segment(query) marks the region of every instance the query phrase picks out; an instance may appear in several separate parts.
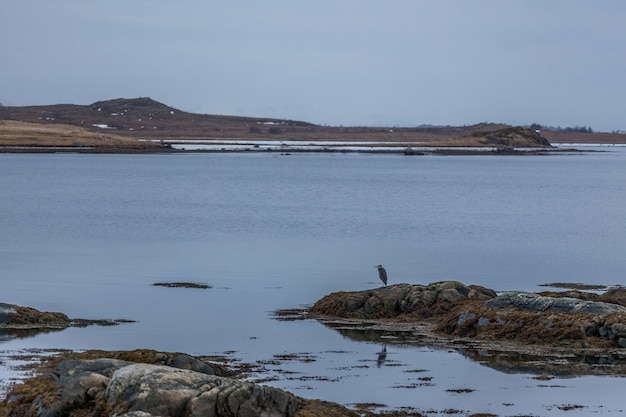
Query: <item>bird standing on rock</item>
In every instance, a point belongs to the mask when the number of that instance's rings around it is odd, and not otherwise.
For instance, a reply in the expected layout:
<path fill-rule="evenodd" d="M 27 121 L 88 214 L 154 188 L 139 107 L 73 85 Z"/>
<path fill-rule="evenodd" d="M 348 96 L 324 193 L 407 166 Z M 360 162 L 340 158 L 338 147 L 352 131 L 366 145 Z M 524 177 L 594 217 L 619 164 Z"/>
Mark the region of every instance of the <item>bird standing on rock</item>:
<path fill-rule="evenodd" d="M 378 271 L 380 280 L 384 283 L 385 287 L 387 284 L 387 275 L 386 271 L 382 265 L 378 265 L 374 267 L 378 269 Z"/>

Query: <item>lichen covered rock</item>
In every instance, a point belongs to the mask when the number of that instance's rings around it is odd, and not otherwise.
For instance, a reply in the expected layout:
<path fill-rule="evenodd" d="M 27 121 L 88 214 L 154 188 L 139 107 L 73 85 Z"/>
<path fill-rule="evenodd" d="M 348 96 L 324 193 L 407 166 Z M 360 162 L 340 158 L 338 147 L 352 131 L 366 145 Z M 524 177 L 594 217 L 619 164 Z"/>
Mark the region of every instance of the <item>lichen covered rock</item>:
<path fill-rule="evenodd" d="M 281 390 L 232 379 L 164 366 L 145 364 L 132 364 L 118 369 L 113 375 L 105 390 L 104 395 L 108 408 L 118 413 L 143 411 L 155 415 L 178 416 L 237 416 L 241 417 L 262 415 L 273 416 L 291 416 L 301 407 L 301 400 L 293 395 Z"/>
<path fill-rule="evenodd" d="M 12 388 L 0 410 L 6 416 L 36 417 L 89 416 L 116 415 L 130 417 L 170 416 L 175 417 L 211 416 L 216 417 L 318 417 L 359 416 L 352 411 L 338 404 L 314 400 L 305 400 L 283 390 L 226 377 L 214 375 L 222 372 L 221 367 L 184 354 L 166 353 L 146 350 L 123 352 L 87 352 L 78 355 L 81 359 L 66 359 L 57 364 L 51 372 L 41 369 L 37 375 Z M 105 357 L 87 359 L 98 353 L 113 354 L 116 358 Z M 140 363 L 117 358 L 130 358 L 150 361 L 156 363 Z M 205 370 L 201 372 L 166 365 L 162 363 Z"/>
<path fill-rule="evenodd" d="M 485 306 L 489 308 L 513 308 L 534 311 L 547 311 L 564 313 L 575 312 L 603 315 L 615 313 L 626 313 L 626 308 L 620 305 L 598 301 L 591 301 L 570 297 L 548 297 L 533 293 L 513 291 L 501 294 L 485 303 Z"/>
<path fill-rule="evenodd" d="M 303 406 L 303 400 L 282 390 L 204 373 L 160 365 L 134 363 L 121 360 L 103 358 L 92 360 L 74 360 L 62 362 L 51 375 L 50 380 L 55 381 L 58 394 L 54 399 L 45 401 L 41 396 L 37 396 L 28 407 L 21 407 L 21 414 L 54 417 L 75 413 L 96 415 L 100 413 L 141 416 L 214 416 L 249 417 L 261 415 L 272 416 L 291 416 Z M 8 401 L 9 410 L 16 409 L 19 402 L 18 398 Z M 24 409 L 33 411 L 24 414 Z"/>

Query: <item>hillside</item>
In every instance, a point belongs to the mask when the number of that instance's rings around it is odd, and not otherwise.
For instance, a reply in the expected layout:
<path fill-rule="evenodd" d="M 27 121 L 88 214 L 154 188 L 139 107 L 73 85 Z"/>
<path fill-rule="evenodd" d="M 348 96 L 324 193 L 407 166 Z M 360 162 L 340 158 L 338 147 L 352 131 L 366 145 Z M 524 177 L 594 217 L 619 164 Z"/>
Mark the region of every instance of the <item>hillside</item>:
<path fill-rule="evenodd" d="M 426 126 L 397 128 L 369 127 L 333 127 L 316 125 L 301 121 L 261 118 L 197 114 L 185 112 L 148 98 L 120 99 L 99 101 L 89 105 L 62 104 L 43 106 L 0 107 L 0 120 L 9 120 L 44 125 L 67 125 L 80 127 L 93 134 L 101 134 L 121 136 L 131 139 L 171 140 L 182 139 L 232 139 L 253 141 L 257 140 L 322 141 L 347 141 L 405 143 L 411 146 L 444 146 L 457 147 L 466 146 L 489 147 L 546 147 L 548 142 L 587 143 L 626 143 L 626 135 L 601 133 L 555 132 L 536 132 L 526 129 L 504 132 L 512 126 L 484 123 L 471 126 L 453 127 Z M 48 137 L 49 141 L 54 142 L 53 137 Z M 13 144 L 22 144 L 18 141 Z"/>
<path fill-rule="evenodd" d="M 64 124 L 78 126 L 97 132 L 109 132 L 137 138 L 149 138 L 154 139 L 178 137 L 192 138 L 197 137 L 239 137 L 250 132 L 249 126 L 279 125 L 285 127 L 303 127 L 312 125 L 303 122 L 268 119 L 196 114 L 184 112 L 148 98 L 125 99 L 121 98 L 107 101 L 99 101 L 87 106 L 68 104 L 42 106 L 0 107 L 0 119 L 45 124 Z"/>
<path fill-rule="evenodd" d="M 0 146 L 31 148 L 35 149 L 40 148 L 53 147 L 90 148 L 101 151 L 111 150 L 146 151 L 163 149 L 159 143 L 141 142 L 137 139 L 105 132 L 93 132 L 81 127 L 64 124 L 46 124 L 21 122 L 10 120 L 0 120 Z"/>

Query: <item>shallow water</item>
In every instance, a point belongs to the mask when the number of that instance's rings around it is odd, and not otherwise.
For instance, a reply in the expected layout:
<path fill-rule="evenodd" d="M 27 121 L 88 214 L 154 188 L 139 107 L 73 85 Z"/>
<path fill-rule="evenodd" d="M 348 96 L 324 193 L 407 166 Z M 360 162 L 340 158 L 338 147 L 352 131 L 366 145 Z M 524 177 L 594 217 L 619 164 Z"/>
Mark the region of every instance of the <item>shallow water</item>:
<path fill-rule="evenodd" d="M 557 378 L 548 381 L 534 380 L 532 374 L 504 374 L 458 353 L 436 348 L 387 345 L 387 361 L 377 364 L 381 343 L 355 341 L 314 321 L 281 322 L 271 318 L 272 310 L 307 306 L 331 291 L 378 287 L 376 264 L 384 264 L 392 282 L 426 283 L 446 279 L 479 284 L 501 291 L 515 289 L 536 291 L 545 282 L 580 282 L 611 285 L 624 284 L 626 233 L 626 152 L 618 148 L 609 152 L 543 156 L 420 156 L 340 154 L 131 155 L 0 155 L 0 260 L 3 288 L 1 301 L 86 318 L 134 319 L 138 323 L 109 327 L 74 328 L 23 339 L 0 338 L 0 350 L 11 352 L 29 348 L 114 349 L 148 348 L 202 355 L 221 354 L 247 362 L 259 362 L 267 369 L 257 377 L 301 395 L 349 404 L 365 402 L 437 412 L 449 409 L 502 414 L 559 415 L 564 404 L 586 405 L 585 413 L 621 413 L 625 406 L 618 393 L 626 389 L 624 378 L 604 377 Z M 150 284 L 165 281 L 187 281 L 211 284 L 211 289 L 161 288 Z M 465 394 L 448 391 L 463 388 L 474 390 Z"/>

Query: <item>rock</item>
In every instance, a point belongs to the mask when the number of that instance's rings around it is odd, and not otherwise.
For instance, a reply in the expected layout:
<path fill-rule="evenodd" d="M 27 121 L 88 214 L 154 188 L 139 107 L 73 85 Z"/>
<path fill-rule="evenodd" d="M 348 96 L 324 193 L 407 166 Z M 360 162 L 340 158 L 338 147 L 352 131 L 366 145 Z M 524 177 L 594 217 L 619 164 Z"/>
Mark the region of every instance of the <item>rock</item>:
<path fill-rule="evenodd" d="M 433 327 L 435 334 L 495 341 L 514 341 L 525 344 L 563 346 L 623 346 L 626 335 L 626 307 L 613 303 L 600 301 L 599 295 L 576 294 L 580 297 L 567 297 L 560 293 L 549 293 L 539 294 L 513 291 L 498 295 L 493 291 L 482 287 L 465 285 L 455 281 L 445 281 L 424 285 L 397 284 L 365 291 L 333 293 L 319 300 L 309 311 L 310 315 L 323 321 L 328 317 L 367 320 L 395 319 L 390 323 L 407 323 L 418 322 Z M 614 299 L 621 295 L 621 291 L 615 291 L 602 300 Z"/>
<path fill-rule="evenodd" d="M 446 310 L 460 302 L 471 300 L 485 300 L 496 296 L 494 291 L 478 286 L 467 286 L 457 281 L 444 281 L 423 285 L 398 284 L 381 287 L 376 289 L 352 292 L 340 292 L 331 294 L 321 299 L 309 310 L 310 314 L 350 318 L 389 318 L 401 315 L 414 315 L 424 317 L 429 317 L 439 310 Z"/>
<path fill-rule="evenodd" d="M 475 138 L 478 138 L 478 142 L 488 145 L 503 146 L 508 148 L 523 147 L 550 147 L 551 145 L 549 141 L 539 133 L 531 129 L 522 127 L 508 127 L 494 131 L 482 132 L 476 132 L 471 135 Z"/>
<path fill-rule="evenodd" d="M 616 288 L 612 288 L 601 294 L 585 291 L 581 291 L 577 289 L 572 289 L 560 292 L 546 291 L 538 292 L 539 295 L 557 298 L 567 297 L 568 298 L 575 298 L 583 300 L 601 302 L 620 305 L 626 308 L 626 288 L 620 287 Z M 575 285 L 578 287 L 591 287 L 592 290 L 594 285 L 576 284 L 561 284 L 558 283 L 549 285 L 554 286 Z"/>
<path fill-rule="evenodd" d="M 16 312 L 15 307 L 14 305 L 4 303 L 0 303 L 0 323 L 4 323 L 10 319 L 10 315 L 14 314 Z"/>
<path fill-rule="evenodd" d="M 69 360 L 62 362 L 57 366 L 55 374 L 61 379 L 66 377 L 70 377 L 86 373 L 98 373 L 108 378 L 112 377 L 114 372 L 121 367 L 131 364 L 132 362 L 122 360 L 106 358 L 100 358 L 102 359 L 88 360 Z"/>
<path fill-rule="evenodd" d="M 491 323 L 491 319 L 487 317 L 480 317 L 477 322 L 477 325 L 480 326 L 485 326 Z"/>
<path fill-rule="evenodd" d="M 597 315 L 605 315 L 626 312 L 626 307 L 615 304 L 582 300 L 576 298 L 562 297 L 548 297 L 532 293 L 511 291 L 500 295 L 486 302 L 485 306 L 489 308 L 511 308 L 541 312 L 546 311 L 558 312 L 562 313 L 575 312 L 587 313 Z"/>
<path fill-rule="evenodd" d="M 205 289 L 212 288 L 212 285 L 199 283 L 181 282 L 161 282 L 152 284 L 154 286 L 159 286 L 171 288 L 186 288 Z"/>
<path fill-rule="evenodd" d="M 612 337 L 616 337 L 620 338 L 622 337 L 626 337 L 626 324 L 622 323 L 615 323 L 610 326 L 610 334 Z"/>
<path fill-rule="evenodd" d="M 626 308 L 616 304 L 584 300 L 577 298 L 546 296 L 523 292 L 507 292 L 482 303 L 469 303 L 442 315 L 437 320 L 437 331 L 450 335 L 487 340 L 511 340 L 529 344 L 574 345 L 594 345 L 607 346 L 607 338 L 613 346 L 623 347 L 620 338 L 626 338 Z"/>
<path fill-rule="evenodd" d="M 69 327 L 72 322 L 65 314 L 56 312 L 42 312 L 33 308 L 14 305 L 4 303 L 0 303 L 0 328 L 19 329 L 52 328 L 62 328 Z"/>
<path fill-rule="evenodd" d="M 41 368 L 35 376 L 12 388 L 0 410 L 6 415 L 28 417 L 98 416 L 112 415 L 134 417 L 168 416 L 177 417 L 211 416 L 216 417 L 252 417 L 256 416 L 277 417 L 358 417 L 358 414 L 338 404 L 315 400 L 306 400 L 282 390 L 238 380 L 164 365 L 149 364 L 109 358 L 73 359 L 60 362 L 53 371 L 43 375 L 46 367 Z M 176 363 L 182 366 L 201 368 L 197 363 L 205 363 L 189 355 L 146 350 L 111 352 L 111 356 L 152 361 Z M 82 356 L 91 358 L 93 353 L 85 352 Z"/>
<path fill-rule="evenodd" d="M 167 362 L 167 365 L 176 368 L 190 370 L 210 375 L 216 375 L 215 368 L 189 355 L 183 354 L 179 354 L 174 357 L 171 361 Z"/>
<path fill-rule="evenodd" d="M 598 297 L 600 301 L 608 302 L 621 305 L 626 307 L 626 288 L 620 287 L 614 288 L 608 290 L 604 293 Z"/>
<path fill-rule="evenodd" d="M 121 323 L 130 323 L 134 322 L 133 320 L 121 319 L 117 320 L 99 319 L 95 320 L 91 319 L 71 319 L 63 313 L 57 312 L 43 312 L 33 308 L 4 303 L 0 303 L 0 329 L 10 329 L 3 336 L 6 340 L 15 337 L 26 337 L 31 336 L 37 333 L 61 330 L 70 327 L 84 327 L 92 325 L 109 326 L 117 325 Z"/>
<path fill-rule="evenodd" d="M 471 312 L 463 312 L 458 316 L 457 325 L 457 326 L 461 326 L 468 321 L 476 318 L 475 314 Z"/>
<path fill-rule="evenodd" d="M 30 406 L 21 408 L 31 410 L 26 415 L 37 415 L 43 417 L 58 417 L 67 415 L 100 414 L 114 414 L 132 417 L 165 416 L 179 417 L 210 416 L 247 417 L 258 416 L 291 416 L 304 406 L 304 400 L 280 389 L 263 386 L 228 378 L 168 366 L 129 362 L 121 360 L 104 359 L 62 361 L 49 377 L 57 383 L 59 393 L 53 401 L 44 401 L 41 396 L 37 397 Z M 9 404 L 15 405 L 20 401 L 16 400 Z"/>
<path fill-rule="evenodd" d="M 47 405 L 41 404 L 39 414 L 43 417 L 55 417 L 63 414 L 64 410 L 71 408 L 79 409 L 98 399 L 102 400 L 110 379 L 116 370 L 130 364 L 130 362 L 113 359 L 99 359 L 95 360 L 71 360 L 63 362 L 57 366 L 56 370 L 49 377 L 56 381 L 61 387 L 61 397 Z"/>

